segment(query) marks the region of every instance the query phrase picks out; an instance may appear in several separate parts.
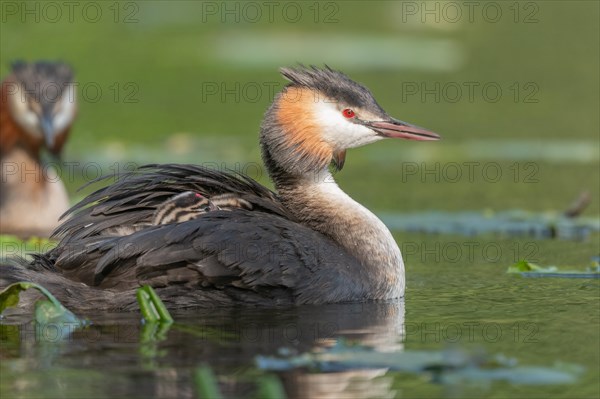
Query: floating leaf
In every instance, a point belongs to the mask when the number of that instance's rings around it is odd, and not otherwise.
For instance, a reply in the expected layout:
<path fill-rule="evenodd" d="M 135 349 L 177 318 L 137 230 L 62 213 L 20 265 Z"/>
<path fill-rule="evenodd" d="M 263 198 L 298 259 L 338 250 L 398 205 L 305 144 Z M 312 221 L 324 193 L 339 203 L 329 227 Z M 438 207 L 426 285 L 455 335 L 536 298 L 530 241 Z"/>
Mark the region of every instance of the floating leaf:
<path fill-rule="evenodd" d="M 577 378 L 576 374 L 550 368 L 538 367 L 532 367 L 521 367 L 492 369 L 468 368 L 456 371 L 449 371 L 440 375 L 440 382 L 448 384 L 454 384 L 469 381 L 504 381 L 513 384 L 540 385 L 570 384 L 576 382 Z"/>
<path fill-rule="evenodd" d="M 507 272 L 512 273 L 532 272 L 549 273 L 556 272 L 557 270 L 556 266 L 543 267 L 529 262 L 525 260 L 522 260 L 510 266 Z"/>
<path fill-rule="evenodd" d="M 583 369 L 578 366 L 544 367 L 518 366 L 516 360 L 500 356 L 484 357 L 480 354 L 475 355 L 459 350 L 433 351 L 417 351 L 405 350 L 400 352 L 388 353 L 379 352 L 364 346 L 348 346 L 343 343 L 339 344 L 325 351 L 307 353 L 296 356 L 275 357 L 259 356 L 256 359 L 257 366 L 262 369 L 280 371 L 302 368 L 312 369 L 321 372 L 334 372 L 365 369 L 381 369 L 430 375 L 435 382 L 452 383 L 467 381 L 503 381 L 515 384 L 557 384 L 574 383 Z"/>
<path fill-rule="evenodd" d="M 600 269 L 596 268 L 585 271 L 569 270 L 560 270 L 555 266 L 550 266 L 544 267 L 522 260 L 508 267 L 507 273 L 516 273 L 526 277 L 551 277 L 574 278 L 600 278 Z"/>
<path fill-rule="evenodd" d="M 10 285 L 0 293 L 0 316 L 6 308 L 12 307 L 16 306 L 19 302 L 19 296 L 20 292 L 30 288 L 33 284 L 31 283 L 21 282 Z"/>
<path fill-rule="evenodd" d="M 150 286 L 146 285 L 136 290 L 136 295 L 143 318 L 146 322 L 154 323 L 158 322 L 163 323 L 172 323 L 173 319 L 164 304 L 155 292 Z"/>
<path fill-rule="evenodd" d="M 86 324 L 85 320 L 79 318 L 66 308 L 47 290 L 43 287 L 34 283 L 26 282 L 17 282 L 6 287 L 0 294 L 0 314 L 2 314 L 6 308 L 16 306 L 19 302 L 21 292 L 31 288 L 35 289 L 41 292 L 47 299 L 37 301 L 35 305 L 35 321 L 43 325 L 51 324 L 62 325 L 69 325 L 75 327 L 82 326 Z M 59 331 L 70 332 L 70 329 L 62 329 Z M 64 337 L 65 333 L 60 335 Z"/>
<path fill-rule="evenodd" d="M 592 233 L 600 232 L 600 217 L 583 217 L 571 218 L 557 213 L 536 213 L 518 210 L 509 210 L 497 212 L 487 211 L 480 212 L 472 211 L 450 212 L 434 211 L 407 213 L 382 213 L 378 214 L 391 230 L 435 234 L 457 234 L 467 236 L 474 236 L 486 234 L 494 234 L 511 237 L 525 237 L 530 236 L 541 239 L 551 239 L 555 238 L 577 240 L 587 239 Z"/>

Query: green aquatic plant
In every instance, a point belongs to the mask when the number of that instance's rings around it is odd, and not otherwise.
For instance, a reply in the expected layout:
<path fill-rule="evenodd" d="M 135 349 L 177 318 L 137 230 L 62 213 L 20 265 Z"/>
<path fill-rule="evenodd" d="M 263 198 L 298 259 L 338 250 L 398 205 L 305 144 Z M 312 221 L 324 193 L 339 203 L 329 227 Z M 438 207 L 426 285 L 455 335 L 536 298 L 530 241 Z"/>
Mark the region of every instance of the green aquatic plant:
<path fill-rule="evenodd" d="M 259 378 L 258 385 L 258 393 L 257 397 L 261 398 L 270 399 L 284 399 L 287 397 L 285 391 L 281 382 L 275 375 L 268 374 Z"/>
<path fill-rule="evenodd" d="M 155 367 L 155 359 L 164 355 L 164 351 L 160 351 L 157 343 L 165 340 L 170 329 L 173 324 L 173 319 L 160 298 L 150 286 L 145 285 L 136 291 L 136 295 L 142 316 L 143 324 L 139 336 L 140 345 L 139 349 L 141 357 L 143 360 L 142 364 L 145 369 L 152 369 Z"/>
<path fill-rule="evenodd" d="M 44 325 L 53 324 L 68 324 L 77 327 L 86 325 L 87 321 L 79 318 L 69 310 L 62 305 L 48 290 L 38 284 L 27 282 L 18 282 L 10 285 L 0 292 L 0 315 L 8 308 L 18 305 L 20 298 L 20 293 L 29 289 L 35 289 L 42 293 L 47 299 L 38 300 L 35 304 L 35 321 L 40 324 Z"/>
<path fill-rule="evenodd" d="M 218 386 L 217 380 L 213 372 L 210 367 L 204 365 L 196 369 L 194 373 L 194 382 L 196 389 L 198 399 L 206 398 L 217 399 L 221 399 L 222 397 L 220 390 Z"/>
<path fill-rule="evenodd" d="M 142 316 L 144 321 L 150 323 L 166 323 L 170 324 L 173 323 L 173 319 L 162 301 L 151 287 L 146 285 L 136 290 L 136 295 Z"/>
<path fill-rule="evenodd" d="M 587 239 L 593 234 L 600 232 L 600 217 L 568 217 L 563 214 L 555 212 L 531 212 L 520 210 L 488 211 L 462 211 L 456 212 L 430 211 L 406 213 L 382 213 L 378 214 L 390 229 L 394 231 L 402 231 L 435 234 L 456 234 L 466 236 L 479 236 L 490 234 L 505 237 L 534 237 L 540 239 L 556 239 L 583 240 Z"/>
<path fill-rule="evenodd" d="M 193 379 L 196 390 L 196 395 L 198 399 L 221 399 L 223 396 L 219 388 L 217 379 L 214 373 L 210 367 L 206 365 L 202 365 L 194 371 Z M 270 374 L 257 376 L 257 388 L 256 397 L 263 399 L 285 399 L 287 396 L 280 380 L 277 376 Z"/>
<path fill-rule="evenodd" d="M 326 350 L 293 355 L 286 354 L 275 357 L 267 356 L 256 356 L 256 364 L 262 370 L 283 371 L 301 368 L 321 372 L 338 372 L 350 370 L 381 369 L 399 372 L 428 375 L 431 381 L 450 384 L 460 382 L 481 382 L 504 381 L 512 384 L 543 385 L 575 383 L 584 369 L 577 365 L 558 364 L 553 367 L 519 365 L 516 359 L 508 358 L 501 355 L 492 356 L 479 354 L 472 354 L 460 349 L 440 350 L 406 350 L 389 353 L 380 352 L 368 347 L 360 345 L 350 346 L 342 340 L 334 346 Z"/>
<path fill-rule="evenodd" d="M 38 300 L 35 305 L 35 320 L 40 323 L 46 323 L 67 322 L 82 325 L 87 324 L 81 319 L 80 319 L 64 306 L 44 287 L 34 283 L 28 282 L 18 282 L 10 285 L 0 292 L 0 316 L 6 308 L 18 306 L 20 299 L 20 293 L 29 289 L 35 289 L 42 293 L 46 298 L 46 300 Z M 147 286 L 142 286 L 136 293 L 142 315 L 145 322 L 150 323 L 172 323 L 173 319 L 161 300 L 151 287 Z"/>
<path fill-rule="evenodd" d="M 576 270 L 562 270 L 555 266 L 541 266 L 524 260 L 522 260 L 508 267 L 507 273 L 518 274 L 527 277 L 551 277 L 574 278 L 600 278 L 600 267 L 597 266 L 588 268 L 589 269 L 584 271 Z"/>

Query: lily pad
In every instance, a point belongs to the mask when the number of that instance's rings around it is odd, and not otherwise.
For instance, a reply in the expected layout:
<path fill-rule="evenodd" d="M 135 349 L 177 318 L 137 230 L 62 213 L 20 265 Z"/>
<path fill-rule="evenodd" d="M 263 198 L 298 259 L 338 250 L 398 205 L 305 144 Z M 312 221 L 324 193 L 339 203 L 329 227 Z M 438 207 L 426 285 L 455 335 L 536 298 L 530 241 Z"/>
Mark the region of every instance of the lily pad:
<path fill-rule="evenodd" d="M 580 217 L 574 218 L 553 212 L 543 213 L 537 213 L 520 210 L 509 210 L 496 212 L 489 210 L 480 212 L 474 211 L 450 212 L 432 211 L 401 214 L 397 213 L 380 213 L 379 215 L 385 223 L 391 230 L 435 234 L 457 234 L 467 236 L 475 236 L 485 234 L 492 234 L 511 237 L 532 237 L 540 239 L 559 239 L 582 240 L 588 238 L 591 234 L 600 232 L 600 217 Z"/>
<path fill-rule="evenodd" d="M 536 264 L 528 262 L 526 260 L 522 260 L 508 267 L 507 273 L 514 273 L 519 274 L 525 277 L 550 277 L 573 278 L 600 278 L 600 267 L 591 268 L 585 271 L 571 270 L 560 270 L 555 266 L 540 266 Z"/>
<path fill-rule="evenodd" d="M 499 355 L 495 356 L 484 356 L 480 354 L 471 354 L 461 350 L 429 351 L 406 350 L 399 352 L 387 353 L 379 352 L 365 346 L 349 346 L 342 342 L 325 351 L 275 357 L 265 356 L 256 356 L 256 365 L 263 370 L 282 371 L 302 368 L 322 372 L 335 372 L 360 369 L 383 369 L 401 372 L 430 375 L 433 382 L 447 383 L 504 381 L 509 383 L 534 385 L 543 384 L 564 384 L 576 382 L 583 369 L 577 365 L 548 367 L 536 366 L 519 366 L 516 360 Z"/>
<path fill-rule="evenodd" d="M 46 289 L 38 284 L 27 282 L 17 282 L 6 287 L 0 294 L 0 316 L 7 308 L 16 306 L 19 302 L 20 298 L 20 293 L 28 289 L 35 289 L 41 292 L 47 299 L 43 300 L 38 300 L 35 305 L 35 321 L 42 325 L 54 324 L 69 325 L 73 327 L 79 327 L 88 323 L 84 320 L 79 318 L 65 307 Z M 67 331 L 62 328 L 61 331 Z"/>

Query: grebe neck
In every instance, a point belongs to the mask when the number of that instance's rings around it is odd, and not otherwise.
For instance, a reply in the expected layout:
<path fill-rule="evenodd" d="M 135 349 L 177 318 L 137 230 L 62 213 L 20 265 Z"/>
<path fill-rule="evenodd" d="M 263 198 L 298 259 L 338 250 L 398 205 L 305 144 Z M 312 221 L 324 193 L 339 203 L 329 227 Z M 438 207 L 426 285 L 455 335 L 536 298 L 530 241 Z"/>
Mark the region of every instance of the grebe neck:
<path fill-rule="evenodd" d="M 384 297 L 398 297 L 403 295 L 405 283 L 404 278 L 404 265 L 400 250 L 391 233 L 384 223 L 365 207 L 354 200 L 338 186 L 330 172 L 326 169 L 316 175 L 282 181 L 279 177 L 275 182 L 277 190 L 284 205 L 301 223 L 331 238 L 357 259 L 365 274 L 371 276 L 375 286 Z"/>

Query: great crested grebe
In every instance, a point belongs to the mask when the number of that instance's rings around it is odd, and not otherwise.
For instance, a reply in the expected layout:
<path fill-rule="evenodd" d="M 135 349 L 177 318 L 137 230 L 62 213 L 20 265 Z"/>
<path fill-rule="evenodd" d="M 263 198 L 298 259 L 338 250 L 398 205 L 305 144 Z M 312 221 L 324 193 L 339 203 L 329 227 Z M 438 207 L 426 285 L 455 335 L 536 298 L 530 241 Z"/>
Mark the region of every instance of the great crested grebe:
<path fill-rule="evenodd" d="M 62 180 L 41 161 L 41 152 L 43 148 L 58 157 L 61 152 L 76 114 L 76 107 L 74 94 L 73 73 L 70 67 L 63 63 L 43 62 L 31 63 L 17 62 L 12 65 L 12 73 L 2 82 L 0 104 L 0 159 L 2 178 L 0 185 L 0 233 L 24 236 L 36 235 L 49 236 L 58 225 L 60 216 L 69 209 L 68 197 Z"/>
<path fill-rule="evenodd" d="M 342 169 L 346 150 L 388 138 L 401 138 L 417 140 L 439 140 L 437 134 L 392 118 L 379 106 L 368 89 L 331 68 L 301 67 L 282 69 L 282 75 L 291 82 L 274 99 L 263 120 L 260 136 L 262 157 L 276 188 L 276 194 L 247 177 L 190 165 L 149 165 L 122 176 L 116 182 L 93 193 L 72 208 L 67 219 L 54 233 L 61 240 L 57 247 L 28 264 L 8 264 L 3 270 L 4 282 L 27 280 L 43 284 L 68 306 L 78 309 L 132 309 L 136 307 L 135 290 L 142 284 L 152 285 L 169 308 L 200 307 L 239 304 L 267 306 L 392 299 L 402 297 L 405 289 L 404 266 L 399 248 L 386 226 L 373 214 L 342 191 L 333 180 L 329 167 Z"/>

